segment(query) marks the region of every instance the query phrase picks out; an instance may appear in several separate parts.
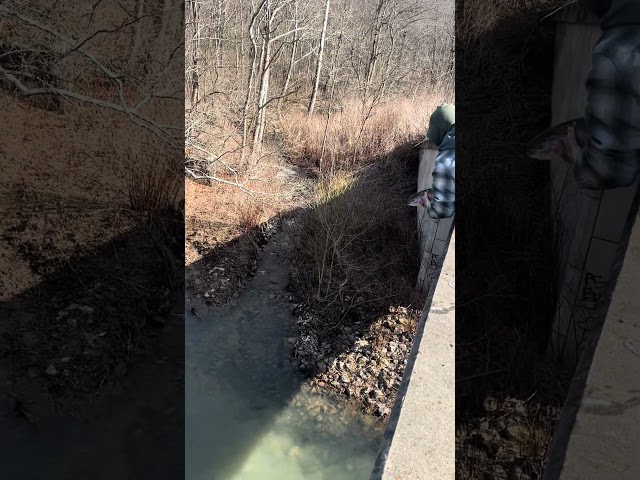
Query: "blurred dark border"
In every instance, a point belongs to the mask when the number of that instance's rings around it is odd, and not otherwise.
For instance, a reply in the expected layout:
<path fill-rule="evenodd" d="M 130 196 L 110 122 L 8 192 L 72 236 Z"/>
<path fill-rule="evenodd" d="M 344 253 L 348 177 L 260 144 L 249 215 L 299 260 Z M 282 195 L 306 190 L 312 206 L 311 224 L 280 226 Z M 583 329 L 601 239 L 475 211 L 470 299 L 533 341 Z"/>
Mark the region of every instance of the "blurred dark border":
<path fill-rule="evenodd" d="M 456 121 L 460 138 L 457 146 L 456 265 L 456 412 L 457 438 L 456 461 L 457 478 L 490 478 L 482 475 L 498 475 L 497 462 L 478 460 L 474 437 L 500 413 L 516 418 L 508 408 L 500 410 L 506 400 L 515 399 L 531 416 L 523 427 L 544 433 L 535 458 L 522 455 L 511 461 L 505 460 L 498 469 L 514 476 L 516 469 L 532 479 L 540 478 L 555 425 L 555 414 L 563 405 L 569 385 L 568 375 L 545 355 L 555 304 L 554 283 L 556 273 L 550 212 L 550 175 L 548 163 L 529 159 L 526 154 L 527 142 L 550 126 L 554 51 L 554 25 L 548 18 L 561 2 L 479 2 L 456 0 Z M 499 407 L 496 414 L 486 408 L 495 401 Z"/>
<path fill-rule="evenodd" d="M 123 478 L 177 479 L 184 474 L 184 5 L 174 0 L 153 3 L 100 1 L 80 7 L 67 4 L 51 5 L 35 0 L 27 2 L 3 1 L 0 12 L 0 101 L 25 114 L 24 118 L 9 117 L 8 110 L 0 114 L 0 125 L 32 125 L 30 115 L 52 118 L 57 125 L 81 125 L 90 134 L 111 140 L 115 150 L 108 152 L 71 145 L 72 137 L 59 136 L 45 158 L 37 140 L 43 131 L 16 130 L 26 140 L 17 143 L 7 136 L 16 131 L 0 127 L 0 160 L 4 173 L 0 211 L 14 223 L 5 223 L 0 234 L 3 244 L 18 251 L 15 264 L 2 264 L 0 286 L 9 284 L 12 273 L 26 267 L 40 277 L 36 284 L 5 297 L 0 306 L 0 467 L 4 478 L 18 479 Z M 83 185 L 96 201 L 74 200 L 73 193 L 55 185 L 47 164 L 68 164 L 66 176 L 74 177 L 76 165 L 68 152 L 96 165 L 90 184 Z M 28 158 L 43 162 L 37 178 L 47 188 L 30 192 L 20 186 L 34 179 L 14 180 L 22 167 L 15 158 Z M 90 225 L 98 242 L 68 250 L 68 244 L 78 233 L 78 225 Z M 137 112 L 118 111 L 116 107 L 138 101 L 145 87 L 153 98 Z M 95 94 L 82 82 L 103 70 L 102 96 Z M 45 237 L 28 241 L 29 221 L 40 220 Z M 116 207 L 101 199 L 121 190 L 126 183 L 125 202 Z M 121 135 L 128 123 L 133 133 L 142 124 L 150 135 Z M 77 22 L 63 29 L 65 11 L 79 16 Z M 50 217 L 65 214 L 70 220 L 47 225 Z M 117 222 L 125 222 L 131 227 L 114 235 Z M 153 107 L 153 101 L 163 102 L 171 108 Z M 124 96 L 119 98 L 117 85 L 123 85 Z M 92 47 L 101 53 L 92 58 Z M 111 20 L 116 27 L 103 27 Z"/>

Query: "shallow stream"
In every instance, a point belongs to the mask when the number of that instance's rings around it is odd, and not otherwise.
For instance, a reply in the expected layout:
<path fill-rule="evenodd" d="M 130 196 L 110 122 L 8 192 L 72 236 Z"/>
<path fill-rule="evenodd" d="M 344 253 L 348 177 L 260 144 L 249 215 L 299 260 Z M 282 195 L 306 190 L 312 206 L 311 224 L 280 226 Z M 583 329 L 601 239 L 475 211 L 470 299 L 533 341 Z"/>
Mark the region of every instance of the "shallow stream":
<path fill-rule="evenodd" d="M 289 360 L 285 340 L 291 334 L 291 306 L 285 296 L 290 264 L 290 243 L 284 232 L 278 232 L 266 247 L 260 269 L 248 287 L 234 303 L 220 310 L 209 310 L 196 298 L 187 298 L 186 313 L 186 384 L 185 388 L 186 430 L 186 479 L 194 480 L 368 480 L 384 429 L 372 419 L 351 408 L 312 390 Z"/>

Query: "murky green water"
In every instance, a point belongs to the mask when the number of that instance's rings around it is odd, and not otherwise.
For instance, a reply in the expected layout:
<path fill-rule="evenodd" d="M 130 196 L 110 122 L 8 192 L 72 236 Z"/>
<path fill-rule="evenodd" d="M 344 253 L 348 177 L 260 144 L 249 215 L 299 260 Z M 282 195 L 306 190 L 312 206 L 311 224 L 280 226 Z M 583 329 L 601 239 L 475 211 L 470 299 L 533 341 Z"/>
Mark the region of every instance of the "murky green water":
<path fill-rule="evenodd" d="M 222 316 L 210 316 L 203 320 L 190 316 L 187 321 L 186 438 L 187 480 L 263 480 L 311 479 L 343 480 L 369 479 L 380 438 L 381 427 L 373 425 L 371 420 L 320 395 L 312 393 L 288 361 L 282 334 L 286 319 L 276 313 L 268 317 L 246 305 Z"/>
<path fill-rule="evenodd" d="M 216 313 L 208 312 L 194 301 L 187 301 L 187 312 L 195 305 L 198 316 L 186 315 L 186 480 L 365 480 L 369 478 L 382 434 L 382 426 L 374 424 L 371 419 L 310 390 L 288 359 L 284 340 L 291 322 L 290 308 L 286 301 L 273 296 L 286 282 L 287 269 L 282 269 L 277 249 L 267 253 L 266 268 L 256 278 L 253 288 L 243 293 L 236 305 Z"/>

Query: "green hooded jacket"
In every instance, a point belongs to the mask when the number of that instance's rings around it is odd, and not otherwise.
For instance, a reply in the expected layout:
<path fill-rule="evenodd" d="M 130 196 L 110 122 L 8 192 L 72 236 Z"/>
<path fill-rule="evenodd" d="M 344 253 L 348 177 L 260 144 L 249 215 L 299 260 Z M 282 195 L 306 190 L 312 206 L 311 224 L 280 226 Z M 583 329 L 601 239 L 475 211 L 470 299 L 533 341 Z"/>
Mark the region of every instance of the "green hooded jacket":
<path fill-rule="evenodd" d="M 436 109 L 432 114 L 430 118 L 429 127 L 427 134 L 427 138 L 434 144 L 439 147 L 447 134 L 455 123 L 455 105 L 444 103 L 436 108 Z"/>

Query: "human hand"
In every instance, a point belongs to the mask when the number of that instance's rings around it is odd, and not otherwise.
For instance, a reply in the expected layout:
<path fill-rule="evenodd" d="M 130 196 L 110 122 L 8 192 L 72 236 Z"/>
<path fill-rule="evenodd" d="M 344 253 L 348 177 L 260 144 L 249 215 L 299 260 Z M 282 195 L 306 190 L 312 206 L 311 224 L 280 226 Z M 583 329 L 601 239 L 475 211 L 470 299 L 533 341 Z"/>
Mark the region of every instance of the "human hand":
<path fill-rule="evenodd" d="M 433 193 L 431 189 L 426 189 L 417 193 L 410 198 L 407 205 L 415 207 L 420 205 L 427 208 L 429 204 L 433 198 Z"/>
<path fill-rule="evenodd" d="M 575 128 L 574 126 L 569 126 L 567 129 L 567 134 L 563 140 L 564 145 L 565 147 L 563 152 L 562 157 L 566 162 L 574 164 L 578 162 L 582 149 L 578 143 Z"/>

